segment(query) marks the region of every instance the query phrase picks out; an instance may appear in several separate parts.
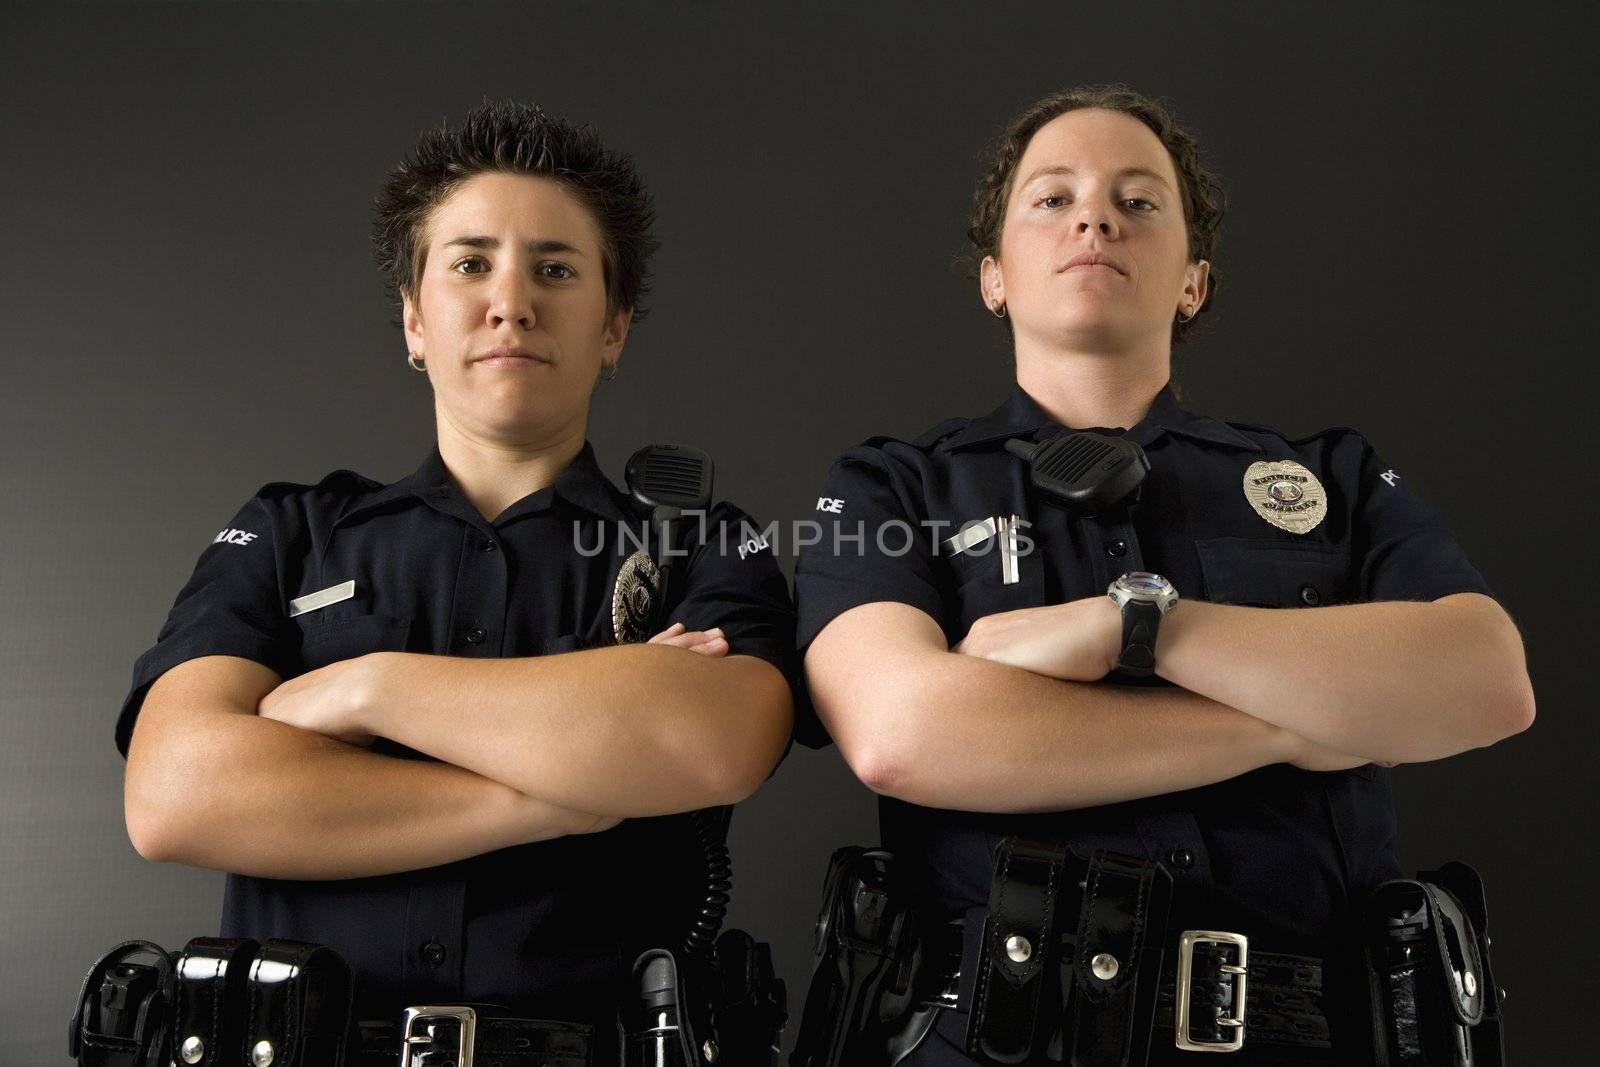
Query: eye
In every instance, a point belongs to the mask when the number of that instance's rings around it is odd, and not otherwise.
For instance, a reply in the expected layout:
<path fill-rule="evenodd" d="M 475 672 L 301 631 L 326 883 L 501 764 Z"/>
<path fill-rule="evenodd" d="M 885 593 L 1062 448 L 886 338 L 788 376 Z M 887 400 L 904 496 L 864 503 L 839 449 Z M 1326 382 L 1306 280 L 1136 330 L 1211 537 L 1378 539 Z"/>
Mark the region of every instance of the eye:
<path fill-rule="evenodd" d="M 1154 203 L 1142 197 L 1124 198 L 1123 203 L 1134 207 L 1134 209 L 1143 212 L 1156 210 Z M 1143 207 L 1137 207 L 1137 205 L 1143 205 Z"/>
<path fill-rule="evenodd" d="M 567 280 L 576 276 L 575 271 L 566 264 L 554 261 L 548 261 L 538 265 L 536 271 L 542 277 L 553 280 Z"/>
<path fill-rule="evenodd" d="M 484 271 L 474 270 L 461 270 L 464 267 L 475 264 L 483 267 L 487 270 L 487 263 L 481 257 L 473 256 L 468 256 L 452 265 L 451 270 L 459 273 L 470 274 L 480 274 Z"/>
<path fill-rule="evenodd" d="M 1047 194 L 1036 201 L 1036 206 L 1039 206 L 1052 209 L 1064 205 L 1066 201 L 1066 197 L 1056 194 Z"/>

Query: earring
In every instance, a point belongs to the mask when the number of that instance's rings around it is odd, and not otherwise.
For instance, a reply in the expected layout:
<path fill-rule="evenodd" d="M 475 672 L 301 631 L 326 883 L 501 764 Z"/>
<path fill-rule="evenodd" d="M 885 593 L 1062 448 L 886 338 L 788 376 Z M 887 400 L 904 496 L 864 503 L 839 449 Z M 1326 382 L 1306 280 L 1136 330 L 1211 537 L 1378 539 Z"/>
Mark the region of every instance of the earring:
<path fill-rule="evenodd" d="M 603 365 L 599 377 L 601 381 L 608 382 L 612 381 L 616 378 L 619 371 L 619 366 L 615 363 Z"/>
<path fill-rule="evenodd" d="M 1007 311 L 1005 303 L 1002 300 L 993 304 L 989 305 L 989 311 L 998 318 L 1005 319 Z"/>
<path fill-rule="evenodd" d="M 407 362 L 413 370 L 420 372 L 426 372 L 425 358 L 419 354 L 414 352 L 409 352 L 407 358 Z"/>

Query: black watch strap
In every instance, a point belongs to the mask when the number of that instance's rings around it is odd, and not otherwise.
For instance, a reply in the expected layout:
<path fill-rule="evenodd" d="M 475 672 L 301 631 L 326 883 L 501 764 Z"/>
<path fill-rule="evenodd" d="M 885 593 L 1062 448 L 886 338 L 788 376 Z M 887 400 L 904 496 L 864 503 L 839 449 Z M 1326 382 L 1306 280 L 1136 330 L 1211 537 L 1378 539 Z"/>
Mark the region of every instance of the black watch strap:
<path fill-rule="evenodd" d="M 1131 599 L 1122 605 L 1122 648 L 1115 668 L 1126 676 L 1147 677 L 1154 673 L 1156 637 L 1162 613 L 1158 605 L 1151 601 Z"/>

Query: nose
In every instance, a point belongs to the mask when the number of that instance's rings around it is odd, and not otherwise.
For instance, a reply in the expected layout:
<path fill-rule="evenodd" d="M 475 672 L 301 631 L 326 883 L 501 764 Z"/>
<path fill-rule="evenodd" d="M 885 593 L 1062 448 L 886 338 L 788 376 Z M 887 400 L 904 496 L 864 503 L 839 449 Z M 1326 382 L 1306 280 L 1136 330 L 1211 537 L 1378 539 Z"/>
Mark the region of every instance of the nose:
<path fill-rule="evenodd" d="M 1073 232 L 1081 236 L 1092 230 L 1104 237 L 1114 240 L 1118 235 L 1116 216 L 1110 205 L 1095 197 L 1086 197 L 1078 206 L 1076 215 L 1073 221 Z"/>
<path fill-rule="evenodd" d="M 500 270 L 491 291 L 489 303 L 486 313 L 487 324 L 493 330 L 508 321 L 523 330 L 532 330 L 537 320 L 534 305 L 535 286 L 521 269 Z"/>

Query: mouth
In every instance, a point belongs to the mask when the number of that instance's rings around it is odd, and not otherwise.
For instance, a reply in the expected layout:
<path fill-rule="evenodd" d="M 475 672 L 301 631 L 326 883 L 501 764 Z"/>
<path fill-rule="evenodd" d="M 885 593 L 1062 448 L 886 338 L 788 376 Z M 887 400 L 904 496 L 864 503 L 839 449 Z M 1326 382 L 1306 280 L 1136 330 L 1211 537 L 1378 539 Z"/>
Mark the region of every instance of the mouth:
<path fill-rule="evenodd" d="M 470 360 L 471 363 L 492 366 L 512 366 L 542 364 L 551 365 L 553 361 L 542 354 L 513 346 L 501 346 L 484 352 Z"/>
<path fill-rule="evenodd" d="M 1087 271 L 1108 270 L 1125 276 L 1126 272 L 1119 263 L 1110 257 L 1098 252 L 1091 252 L 1074 256 L 1059 268 L 1059 273 L 1064 273 L 1076 271 Z"/>

